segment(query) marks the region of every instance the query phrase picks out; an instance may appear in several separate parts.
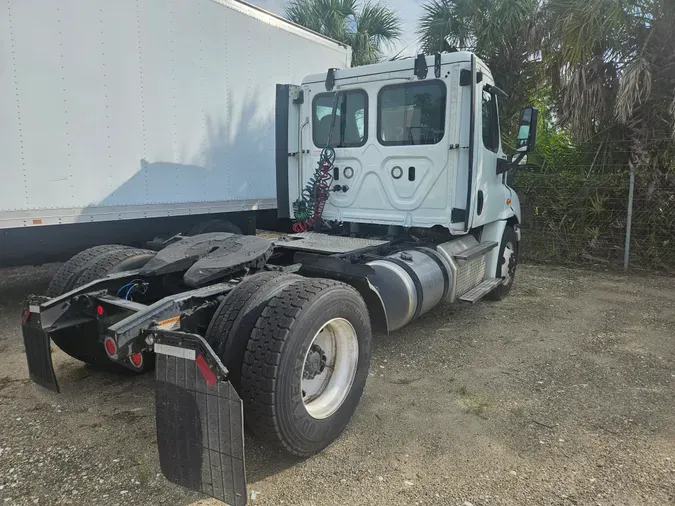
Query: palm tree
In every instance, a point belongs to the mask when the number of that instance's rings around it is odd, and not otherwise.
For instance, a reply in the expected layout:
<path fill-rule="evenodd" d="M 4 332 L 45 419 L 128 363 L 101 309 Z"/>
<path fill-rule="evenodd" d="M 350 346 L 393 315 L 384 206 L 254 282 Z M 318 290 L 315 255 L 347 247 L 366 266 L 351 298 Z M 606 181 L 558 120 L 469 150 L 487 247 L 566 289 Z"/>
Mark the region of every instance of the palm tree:
<path fill-rule="evenodd" d="M 546 9 L 550 37 L 546 41 L 547 62 L 559 99 L 560 117 L 571 129 L 577 138 L 584 139 L 608 132 L 615 138 L 621 136 L 630 141 L 633 156 L 649 164 L 666 153 L 669 161 L 675 158 L 675 150 L 670 139 L 675 140 L 675 34 L 672 28 L 675 24 L 675 11 L 670 0 L 549 0 Z"/>
<path fill-rule="evenodd" d="M 419 22 L 418 31 L 420 42 L 425 52 L 436 52 L 448 50 L 469 50 L 481 57 L 492 71 L 497 85 L 510 95 L 509 101 L 501 104 L 503 130 L 508 133 L 514 133 L 518 111 L 527 103 L 538 84 L 537 77 L 538 66 L 536 60 L 538 47 L 536 43 L 541 18 L 538 0 L 431 0 L 422 6 L 423 12 Z"/>
<path fill-rule="evenodd" d="M 373 3 L 367 2 L 361 7 L 356 0 L 291 0 L 286 7 L 286 17 L 291 21 L 317 32 L 352 46 L 352 66 L 370 64 L 381 60 L 384 49 L 391 46 L 401 36 L 401 21 L 397 13 L 382 3 Z"/>

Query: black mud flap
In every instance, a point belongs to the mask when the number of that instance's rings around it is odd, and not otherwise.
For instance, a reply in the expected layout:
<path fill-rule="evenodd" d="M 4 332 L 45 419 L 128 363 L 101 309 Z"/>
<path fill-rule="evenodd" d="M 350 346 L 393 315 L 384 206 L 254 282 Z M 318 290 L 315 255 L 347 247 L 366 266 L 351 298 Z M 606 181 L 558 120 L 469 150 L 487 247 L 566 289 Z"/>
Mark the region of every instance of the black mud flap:
<path fill-rule="evenodd" d="M 168 331 L 158 331 L 155 337 L 154 350 L 156 354 L 156 414 L 157 436 L 161 470 L 169 481 L 213 497 L 233 506 L 244 506 L 247 502 L 246 479 L 245 475 L 242 401 L 226 378 L 227 371 L 205 340 L 198 335 Z"/>
<path fill-rule="evenodd" d="M 51 346 L 49 334 L 42 329 L 39 323 L 39 315 L 25 313 L 22 329 L 30 379 L 41 386 L 57 393 L 59 392 L 59 388 L 56 378 L 51 355 Z"/>

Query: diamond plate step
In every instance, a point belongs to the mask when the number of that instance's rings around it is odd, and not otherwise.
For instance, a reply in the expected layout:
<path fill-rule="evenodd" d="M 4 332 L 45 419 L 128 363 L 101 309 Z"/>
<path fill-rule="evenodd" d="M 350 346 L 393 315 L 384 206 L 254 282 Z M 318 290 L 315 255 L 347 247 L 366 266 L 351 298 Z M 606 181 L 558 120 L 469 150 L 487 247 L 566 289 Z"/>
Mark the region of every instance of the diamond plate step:
<path fill-rule="evenodd" d="M 465 261 L 470 260 L 476 257 L 489 251 L 498 246 L 498 243 L 493 241 L 486 241 L 470 248 L 459 252 L 453 255 L 456 259 Z"/>
<path fill-rule="evenodd" d="M 303 232 L 280 238 L 274 241 L 275 245 L 289 249 L 305 251 L 313 251 L 325 253 L 346 253 L 366 248 L 387 244 L 388 241 L 371 239 L 357 238 L 330 235 L 321 233 L 309 232 Z"/>
<path fill-rule="evenodd" d="M 491 278 L 484 281 L 480 284 L 459 297 L 459 300 L 465 302 L 474 303 L 481 299 L 502 283 L 502 278 Z"/>

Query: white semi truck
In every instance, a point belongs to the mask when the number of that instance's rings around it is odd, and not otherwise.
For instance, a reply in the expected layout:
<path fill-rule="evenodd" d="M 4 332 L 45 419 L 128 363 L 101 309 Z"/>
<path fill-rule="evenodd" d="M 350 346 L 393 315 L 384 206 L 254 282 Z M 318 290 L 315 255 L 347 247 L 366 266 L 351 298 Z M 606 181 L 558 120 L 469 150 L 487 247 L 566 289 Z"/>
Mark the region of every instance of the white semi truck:
<path fill-rule="evenodd" d="M 255 211 L 276 209 L 275 160 L 275 118 L 276 84 L 298 82 L 309 72 L 350 65 L 351 49 L 238 0 L 8 0 L 0 4 L 0 264 L 43 262 L 65 253 L 67 257 L 87 247 L 112 242 L 139 245 L 158 236 L 233 229 L 229 221 L 248 233 L 255 233 Z"/>
<path fill-rule="evenodd" d="M 328 68 L 293 85 L 278 85 L 276 108 L 276 164 L 279 216 L 294 219 L 296 233 L 285 236 L 247 236 L 218 232 L 180 238 L 158 252 L 111 245 L 84 250 L 62 266 L 45 294 L 28 297 L 23 310 L 23 333 L 31 378 L 44 387 L 59 391 L 50 351 L 51 341 L 74 357 L 95 366 L 143 372 L 155 367 L 157 435 L 161 468 L 167 479 L 237 506 L 247 504 L 243 420 L 256 436 L 295 455 L 306 457 L 321 451 L 338 437 L 354 413 L 368 377 L 373 330 L 391 333 L 439 304 L 503 298 L 512 288 L 518 260 L 520 213 L 518 196 L 507 184 L 506 174 L 535 144 L 537 111 L 529 106 L 521 112 L 517 157 L 504 155 L 500 141 L 498 104 L 506 94 L 495 86 L 489 70 L 473 53 L 455 52 L 341 70 Z"/>

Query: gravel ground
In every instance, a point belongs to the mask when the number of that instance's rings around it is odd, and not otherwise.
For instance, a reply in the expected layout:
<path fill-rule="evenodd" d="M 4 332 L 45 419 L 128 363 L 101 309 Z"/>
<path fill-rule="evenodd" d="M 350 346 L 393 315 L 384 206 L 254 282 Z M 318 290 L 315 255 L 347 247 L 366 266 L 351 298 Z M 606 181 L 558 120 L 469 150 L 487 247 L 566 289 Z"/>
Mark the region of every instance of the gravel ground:
<path fill-rule="evenodd" d="M 675 283 L 672 278 L 615 274 L 547 267 L 522 266 L 513 295 L 499 303 L 482 302 L 473 306 L 441 306 L 401 331 L 376 337 L 372 371 L 361 405 L 343 436 L 322 454 L 307 460 L 297 460 L 272 452 L 247 436 L 247 470 L 254 505 L 557 505 L 675 505 Z M 152 377 L 123 378 L 91 370 L 57 350 L 53 358 L 63 393 L 57 396 L 28 382 L 18 319 L 24 295 L 43 292 L 57 265 L 43 267 L 0 270 L 0 504 L 155 505 L 221 504 L 174 486 L 160 476 L 155 439 Z"/>

